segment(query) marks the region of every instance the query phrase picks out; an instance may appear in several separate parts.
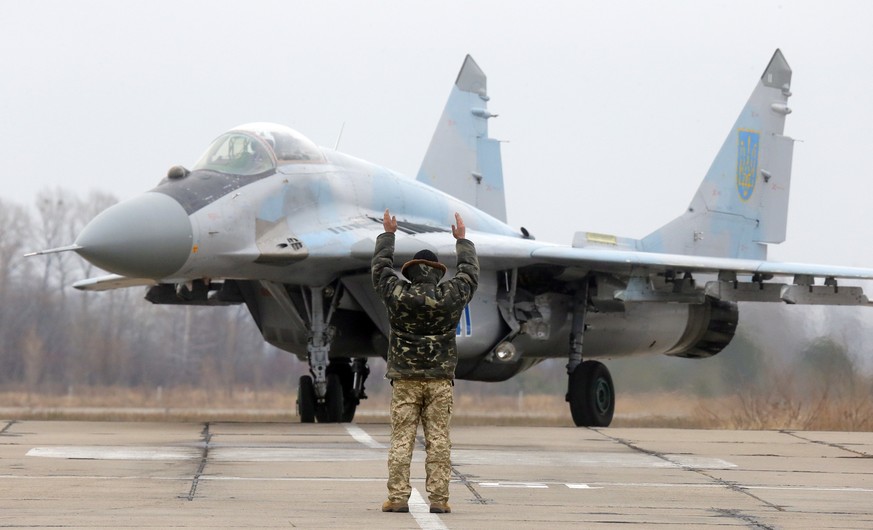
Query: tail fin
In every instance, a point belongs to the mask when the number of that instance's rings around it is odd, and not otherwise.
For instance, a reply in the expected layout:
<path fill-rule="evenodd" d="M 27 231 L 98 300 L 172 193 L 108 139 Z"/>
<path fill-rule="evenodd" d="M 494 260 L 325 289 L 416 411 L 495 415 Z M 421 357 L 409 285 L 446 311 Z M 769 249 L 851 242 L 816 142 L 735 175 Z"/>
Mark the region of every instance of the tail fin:
<path fill-rule="evenodd" d="M 778 48 L 739 116 L 685 213 L 640 241 L 643 251 L 757 259 L 766 259 L 766 243 L 780 243 L 785 240 L 793 147 L 793 139 L 783 135 L 785 118 L 791 111 L 787 106 L 792 71 Z"/>
<path fill-rule="evenodd" d="M 499 142 L 488 137 L 487 127 L 489 118 L 497 116 L 487 110 L 486 76 L 472 58 L 467 55 L 448 100 L 416 179 L 468 203 L 502 221 L 506 221 L 506 212 L 501 159 Z"/>

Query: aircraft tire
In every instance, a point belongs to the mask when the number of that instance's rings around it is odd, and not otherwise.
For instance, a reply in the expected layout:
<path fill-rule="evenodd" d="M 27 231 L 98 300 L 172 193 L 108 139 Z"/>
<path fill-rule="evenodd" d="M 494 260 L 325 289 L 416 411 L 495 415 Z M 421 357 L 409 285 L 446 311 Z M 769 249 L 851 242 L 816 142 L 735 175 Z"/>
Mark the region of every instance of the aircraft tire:
<path fill-rule="evenodd" d="M 341 380 L 338 374 L 328 374 L 327 391 L 325 402 L 326 412 L 326 422 L 335 423 L 343 422 L 343 411 L 344 407 L 343 392 Z"/>
<path fill-rule="evenodd" d="M 569 376 L 568 397 L 572 417 L 576 426 L 585 427 L 605 427 L 610 424 L 614 413 L 615 397 L 613 381 L 609 372 L 605 365 L 596 361 L 585 361 L 577 367 Z"/>
<path fill-rule="evenodd" d="M 313 423 L 315 420 L 316 407 L 315 400 L 315 391 L 312 379 L 308 374 L 300 377 L 298 386 L 297 405 L 297 413 L 300 418 L 301 423 Z"/>
<path fill-rule="evenodd" d="M 346 399 L 344 402 L 344 408 L 342 416 L 342 422 L 346 423 L 350 423 L 354 421 L 355 411 L 356 413 L 357 402 L 353 399 Z"/>
<path fill-rule="evenodd" d="M 353 422 L 356 410 L 359 400 L 354 396 L 353 381 L 354 377 L 351 364 L 346 360 L 332 360 L 327 370 L 328 375 L 333 374 L 337 375 L 341 384 L 343 399 L 343 410 L 340 421 L 347 423 Z"/>

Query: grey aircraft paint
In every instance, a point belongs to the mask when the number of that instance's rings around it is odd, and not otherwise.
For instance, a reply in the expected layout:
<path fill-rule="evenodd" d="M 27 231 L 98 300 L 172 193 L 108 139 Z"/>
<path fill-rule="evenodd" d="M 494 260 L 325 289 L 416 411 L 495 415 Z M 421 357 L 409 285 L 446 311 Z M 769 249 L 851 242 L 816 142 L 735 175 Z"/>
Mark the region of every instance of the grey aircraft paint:
<path fill-rule="evenodd" d="M 576 425 L 609 425 L 614 409 L 614 389 L 607 369 L 594 359 L 640 354 L 660 354 L 693 358 L 714 356 L 732 340 L 738 320 L 738 301 L 842 305 L 869 305 L 861 288 L 837 287 L 838 278 L 873 279 L 873 269 L 766 262 L 766 246 L 785 238 L 793 140 L 783 134 L 792 72 L 777 49 L 685 213 L 641 240 L 584 232 L 577 233 L 571 246 L 541 242 L 505 223 L 504 183 L 498 142 L 488 137 L 487 83 L 483 71 L 468 56 L 458 76 L 416 180 L 332 150 L 320 148 L 292 129 L 268 123 L 245 124 L 217 138 L 191 171 L 176 166 L 154 190 L 108 209 L 85 228 L 73 245 L 43 252 L 72 250 L 114 274 L 77 283 L 79 289 L 100 290 L 138 285 L 150 285 L 147 298 L 154 303 L 209 305 L 245 303 L 266 340 L 310 363 L 312 375 L 301 378 L 297 402 L 302 421 L 349 421 L 363 392 L 368 357 L 386 355 L 388 326 L 385 312 L 368 282 L 368 268 L 385 209 L 398 218 L 396 257 L 399 263 L 425 247 L 437 253 L 451 269 L 455 242 L 448 231 L 456 211 L 463 217 L 482 264 L 480 286 L 458 326 L 459 379 L 502 381 L 548 357 L 568 359 L 568 401 Z"/>

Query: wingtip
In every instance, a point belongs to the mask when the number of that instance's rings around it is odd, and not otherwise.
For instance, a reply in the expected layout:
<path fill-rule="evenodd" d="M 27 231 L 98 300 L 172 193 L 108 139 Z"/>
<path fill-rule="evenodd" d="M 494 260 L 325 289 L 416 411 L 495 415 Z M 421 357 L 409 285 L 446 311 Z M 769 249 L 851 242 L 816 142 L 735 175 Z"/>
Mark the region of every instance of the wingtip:
<path fill-rule="evenodd" d="M 471 55 L 467 54 L 461 69 L 457 77 L 456 82 L 457 87 L 463 91 L 479 94 L 480 96 L 487 97 L 487 77 Z"/>

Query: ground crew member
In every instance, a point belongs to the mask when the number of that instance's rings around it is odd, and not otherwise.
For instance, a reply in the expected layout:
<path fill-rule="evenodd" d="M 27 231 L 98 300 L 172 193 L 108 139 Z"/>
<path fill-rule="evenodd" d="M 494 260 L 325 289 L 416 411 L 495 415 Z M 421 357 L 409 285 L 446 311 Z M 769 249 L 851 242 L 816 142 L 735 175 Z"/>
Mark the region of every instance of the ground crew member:
<path fill-rule="evenodd" d="M 391 420 L 392 424 L 391 446 L 388 458 L 388 499 L 382 506 L 383 512 L 408 512 L 408 499 L 411 493 L 410 467 L 417 428 L 420 420 L 425 434 L 426 464 L 426 485 L 431 513 L 450 513 L 448 502 L 451 470 L 449 426 L 453 401 L 453 381 L 457 362 L 456 327 L 463 311 L 478 286 L 479 266 L 474 244 L 465 238 L 465 226 L 459 214 L 455 213 L 456 225 L 452 225 L 452 234 L 456 238 L 457 272 L 453 278 L 439 284 L 447 269 L 431 250 L 422 250 L 403 266 L 399 276 L 392 266 L 397 220 L 386 209 L 383 220 L 384 232 L 377 239 L 372 265 L 372 283 L 388 309 L 390 325 L 387 376 L 392 382 Z"/>

